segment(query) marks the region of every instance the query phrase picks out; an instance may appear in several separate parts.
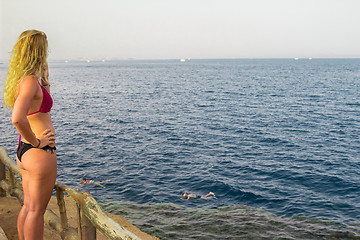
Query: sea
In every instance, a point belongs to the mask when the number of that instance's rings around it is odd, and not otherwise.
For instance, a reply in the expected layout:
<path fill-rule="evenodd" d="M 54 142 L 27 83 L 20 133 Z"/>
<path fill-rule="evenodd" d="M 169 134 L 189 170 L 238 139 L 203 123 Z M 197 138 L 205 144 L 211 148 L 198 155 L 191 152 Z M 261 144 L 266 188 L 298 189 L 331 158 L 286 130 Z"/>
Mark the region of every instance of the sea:
<path fill-rule="evenodd" d="M 58 181 L 82 191 L 89 191 L 105 210 L 125 218 L 145 232 L 164 239 L 360 239 L 360 59 L 315 59 L 188 59 L 184 62 L 177 60 L 56 61 L 49 61 L 51 92 L 54 102 L 51 114 L 55 128 L 58 162 Z M 10 157 L 15 159 L 18 135 L 11 121 L 11 112 L 1 104 L 0 145 L 7 147 Z M 185 201 L 182 196 L 184 192 L 201 195 L 213 192 L 216 197 L 211 199 L 192 198 Z M 0 66 L 1 87 L 3 90 L 8 65 L 4 60 Z M 80 183 L 82 178 L 102 182 L 102 186 Z"/>

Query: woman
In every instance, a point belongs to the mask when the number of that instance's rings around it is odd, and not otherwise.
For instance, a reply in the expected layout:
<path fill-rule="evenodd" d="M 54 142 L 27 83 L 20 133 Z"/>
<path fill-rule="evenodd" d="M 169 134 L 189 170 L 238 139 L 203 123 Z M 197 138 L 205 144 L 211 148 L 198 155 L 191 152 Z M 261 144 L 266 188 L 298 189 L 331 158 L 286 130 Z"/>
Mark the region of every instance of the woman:
<path fill-rule="evenodd" d="M 56 179 L 57 169 L 57 163 L 55 143 L 55 132 L 49 112 L 52 106 L 52 99 L 50 95 L 50 87 L 48 79 L 47 57 L 48 53 L 48 45 L 45 33 L 35 30 L 29 30 L 22 33 L 13 49 L 6 84 L 4 91 L 4 101 L 6 106 L 13 109 L 12 116 L 12 122 L 20 134 L 16 160 L 22 174 L 22 183 L 24 194 L 24 204 L 19 214 L 17 223 L 18 231 L 18 236 L 20 240 L 43 239 L 44 223 L 44 214 L 52 193 Z"/>

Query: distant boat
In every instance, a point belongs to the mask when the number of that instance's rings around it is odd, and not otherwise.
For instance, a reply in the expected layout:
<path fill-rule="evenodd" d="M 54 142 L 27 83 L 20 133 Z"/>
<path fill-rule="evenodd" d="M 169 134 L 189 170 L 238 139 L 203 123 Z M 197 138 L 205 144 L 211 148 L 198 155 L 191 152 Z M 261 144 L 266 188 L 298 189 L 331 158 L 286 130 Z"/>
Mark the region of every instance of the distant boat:
<path fill-rule="evenodd" d="M 312 60 L 311 56 L 310 58 L 307 59 Z"/>
<path fill-rule="evenodd" d="M 187 60 L 185 59 L 180 59 L 180 62 L 185 62 Z"/>
<path fill-rule="evenodd" d="M 294 60 L 299 60 L 299 58 L 294 58 Z"/>

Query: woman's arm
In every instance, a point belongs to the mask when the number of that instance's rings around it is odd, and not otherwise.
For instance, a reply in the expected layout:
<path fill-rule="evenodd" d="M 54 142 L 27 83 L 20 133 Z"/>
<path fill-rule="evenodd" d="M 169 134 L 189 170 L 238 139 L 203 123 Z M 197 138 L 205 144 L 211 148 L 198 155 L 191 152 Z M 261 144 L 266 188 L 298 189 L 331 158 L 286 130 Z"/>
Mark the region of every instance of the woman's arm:
<path fill-rule="evenodd" d="M 32 100 L 36 94 L 38 88 L 36 82 L 37 80 L 31 77 L 26 77 L 28 78 L 23 79 L 20 84 L 18 88 L 18 95 L 14 104 L 12 115 L 12 122 L 18 131 L 30 144 L 34 146 L 38 146 L 39 142 L 35 135 L 31 129 L 29 122 L 27 118 L 27 114 L 30 108 Z"/>

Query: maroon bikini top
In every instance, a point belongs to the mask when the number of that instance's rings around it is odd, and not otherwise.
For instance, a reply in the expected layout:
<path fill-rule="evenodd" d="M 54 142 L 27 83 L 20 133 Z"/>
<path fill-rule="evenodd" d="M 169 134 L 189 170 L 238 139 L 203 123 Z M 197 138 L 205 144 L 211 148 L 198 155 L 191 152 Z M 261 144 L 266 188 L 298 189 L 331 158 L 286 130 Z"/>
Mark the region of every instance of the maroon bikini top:
<path fill-rule="evenodd" d="M 35 112 L 28 114 L 27 115 L 27 116 L 35 114 L 41 112 L 41 113 L 45 113 L 50 112 L 51 108 L 52 108 L 53 102 L 52 98 L 47 90 L 42 86 L 41 86 L 39 82 L 38 82 L 42 90 L 43 96 L 42 103 L 39 110 Z"/>

